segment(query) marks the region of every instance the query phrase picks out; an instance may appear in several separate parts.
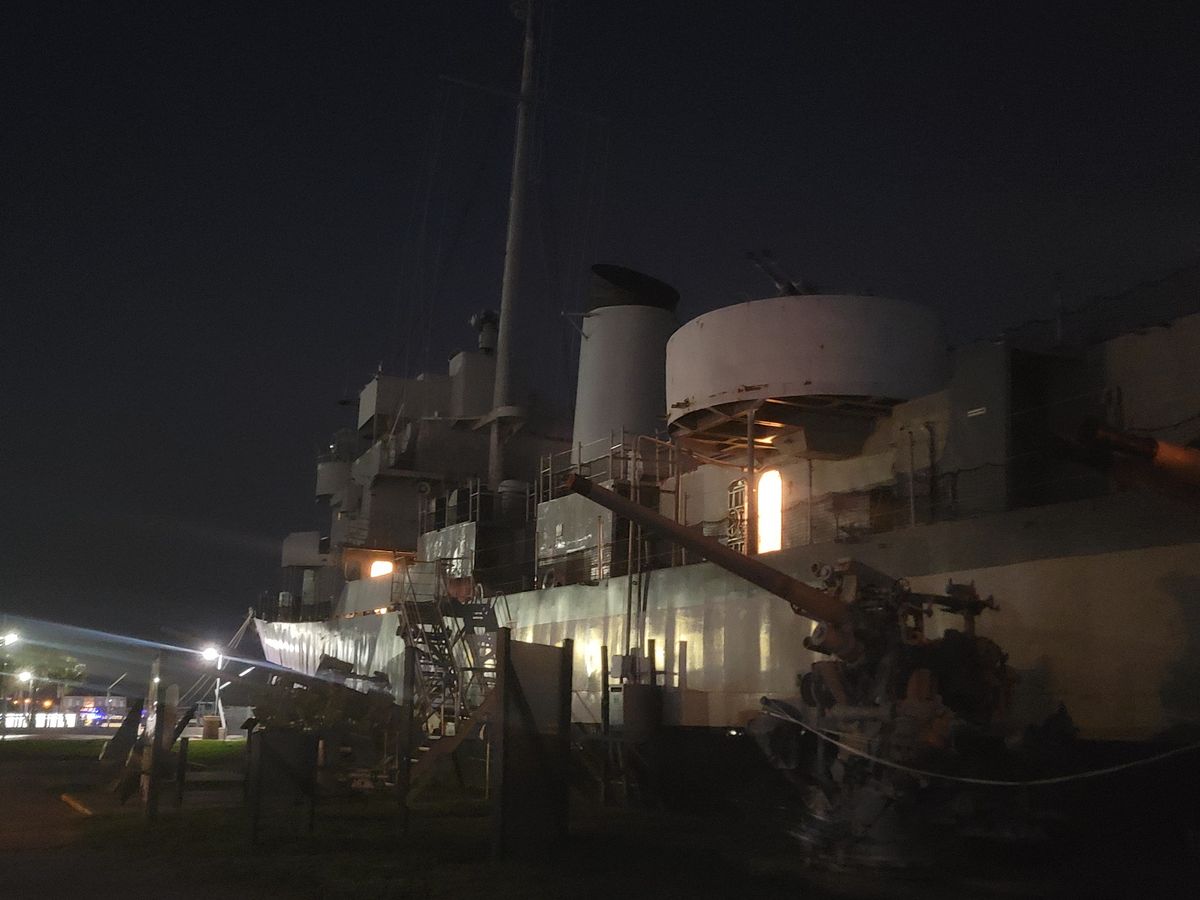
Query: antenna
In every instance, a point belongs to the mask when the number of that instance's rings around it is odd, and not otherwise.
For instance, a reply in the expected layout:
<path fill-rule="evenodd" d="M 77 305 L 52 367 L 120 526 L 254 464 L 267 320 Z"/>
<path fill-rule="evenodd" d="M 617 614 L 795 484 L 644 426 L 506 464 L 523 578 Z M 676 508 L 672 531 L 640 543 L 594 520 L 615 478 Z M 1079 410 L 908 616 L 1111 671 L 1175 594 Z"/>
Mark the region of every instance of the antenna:
<path fill-rule="evenodd" d="M 488 482 L 490 490 L 496 490 L 504 476 L 504 430 L 514 417 L 511 402 L 510 373 L 514 311 L 521 259 L 521 244 L 525 199 L 528 177 L 528 157 L 533 110 L 535 33 L 534 24 L 534 0 L 514 5 L 514 12 L 525 18 L 522 76 L 518 105 L 508 212 L 508 223 L 496 347 L 496 369 L 489 437 Z"/>
<path fill-rule="evenodd" d="M 773 282 L 778 292 L 778 296 L 789 296 L 807 293 L 804 289 L 802 278 L 798 283 L 787 276 L 776 263 L 770 250 L 763 249 L 760 254 L 750 250 L 746 252 L 746 258 Z"/>

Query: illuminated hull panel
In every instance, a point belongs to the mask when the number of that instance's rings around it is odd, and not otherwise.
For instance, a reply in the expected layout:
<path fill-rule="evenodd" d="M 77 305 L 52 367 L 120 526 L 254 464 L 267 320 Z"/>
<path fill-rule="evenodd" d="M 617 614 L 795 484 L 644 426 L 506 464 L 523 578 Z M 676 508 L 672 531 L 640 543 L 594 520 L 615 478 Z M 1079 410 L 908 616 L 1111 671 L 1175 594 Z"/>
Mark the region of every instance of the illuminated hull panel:
<path fill-rule="evenodd" d="M 1140 494 L 1123 495 L 899 530 L 857 543 L 834 543 L 790 548 L 763 558 L 796 577 L 807 577 L 811 564 L 851 556 L 876 569 L 906 576 L 914 590 L 941 593 L 948 579 L 976 583 L 982 594 L 995 594 L 1001 611 L 981 618 L 978 631 L 1005 646 L 1021 679 L 1014 696 L 1014 726 L 1041 721 L 1063 702 L 1086 739 L 1146 739 L 1175 723 L 1200 717 L 1187 646 L 1198 637 L 1189 615 L 1200 579 L 1200 524 L 1194 515 L 1164 516 L 1160 504 L 1149 508 Z M 655 667 L 671 689 L 666 704 L 669 723 L 688 726 L 725 727 L 742 724 L 756 713 L 761 696 L 794 696 L 797 673 L 807 670 L 815 656 L 801 646 L 812 622 L 792 614 L 786 604 L 708 563 L 644 573 L 641 584 L 646 610 L 644 634 L 631 622 L 630 639 L 634 648 L 655 641 Z M 573 585 L 508 596 L 511 624 L 517 639 L 553 644 L 570 637 L 576 642 L 574 720 L 589 723 L 599 720 L 601 646 L 613 654 L 624 654 L 628 580 L 617 576 L 594 585 Z M 312 674 L 322 652 L 353 662 L 360 675 L 382 670 L 398 686 L 402 653 L 394 614 L 309 624 L 259 623 L 268 660 Z M 932 636 L 957 622 L 935 616 L 928 629 Z M 680 642 L 686 642 L 687 671 L 680 672 Z M 632 598 L 636 609 L 639 590 L 636 576 Z"/>

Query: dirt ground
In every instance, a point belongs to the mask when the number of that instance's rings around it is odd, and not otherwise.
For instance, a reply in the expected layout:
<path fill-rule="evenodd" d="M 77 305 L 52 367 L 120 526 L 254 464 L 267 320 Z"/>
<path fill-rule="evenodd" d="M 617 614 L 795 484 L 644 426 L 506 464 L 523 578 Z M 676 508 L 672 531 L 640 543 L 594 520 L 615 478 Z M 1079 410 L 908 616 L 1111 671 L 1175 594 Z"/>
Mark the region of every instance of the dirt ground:
<path fill-rule="evenodd" d="M 0 747 L 0 867 L 5 897 L 143 896 L 249 898 L 505 898 L 734 897 L 1135 897 L 1196 896 L 1195 873 L 1148 868 L 1141 859 L 1112 860 L 1101 866 L 1084 859 L 1032 872 L 1015 858 L 1007 871 L 956 871 L 953 859 L 939 872 L 834 872 L 806 867 L 796 845 L 784 835 L 740 814 L 683 815 L 601 808 L 578 797 L 573 807 L 570 838 L 560 848 L 532 847 L 524 860 L 490 861 L 488 807 L 479 801 L 425 798 L 402 832 L 394 800 L 321 802 L 310 835 L 305 804 L 284 797 L 268 805 L 257 843 L 251 842 L 250 821 L 236 777 L 242 759 L 235 748 L 198 751 L 208 773 L 227 771 L 225 783 L 195 784 L 177 809 L 171 789 L 165 790 L 159 820 L 149 825 L 135 800 L 119 805 L 91 746 Z"/>

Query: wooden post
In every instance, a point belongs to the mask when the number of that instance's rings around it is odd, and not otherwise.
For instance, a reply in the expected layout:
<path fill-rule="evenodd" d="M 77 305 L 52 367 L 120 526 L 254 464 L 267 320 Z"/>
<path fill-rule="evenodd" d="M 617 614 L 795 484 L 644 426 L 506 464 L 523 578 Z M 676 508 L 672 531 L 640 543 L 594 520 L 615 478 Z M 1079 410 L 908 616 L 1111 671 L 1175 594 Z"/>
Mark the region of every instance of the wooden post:
<path fill-rule="evenodd" d="M 148 822 L 156 821 L 158 813 L 161 768 L 163 764 L 162 753 L 162 734 L 166 721 L 165 686 L 160 683 L 156 685 L 151 683 L 155 690 L 155 729 L 149 737 L 149 744 L 142 749 L 145 755 L 144 770 L 147 780 L 145 802 L 145 814 Z"/>
<path fill-rule="evenodd" d="M 176 777 L 176 807 L 182 807 L 186 778 L 188 761 L 188 752 L 190 740 L 188 737 L 181 737 L 179 741 L 179 750 L 177 762 Z"/>
<path fill-rule="evenodd" d="M 318 793 L 318 785 L 319 781 L 317 768 L 315 766 L 310 772 L 310 779 L 308 787 L 309 801 L 309 811 L 307 825 L 307 830 L 309 834 L 313 834 L 315 827 L 315 821 Z"/>
<path fill-rule="evenodd" d="M 248 765 L 251 806 L 251 844 L 257 844 L 262 804 L 262 760 L 265 748 L 265 735 L 255 739 L 251 758 Z"/>
<path fill-rule="evenodd" d="M 601 655 L 601 695 L 600 702 L 602 734 L 608 735 L 610 726 L 610 697 L 609 686 L 610 676 L 608 646 L 602 645 L 600 649 Z"/>
<path fill-rule="evenodd" d="M 558 732 L 556 742 L 557 770 L 554 774 L 555 780 L 553 788 L 558 794 L 558 802 L 556 806 L 556 837 L 565 838 L 569 827 L 570 731 L 573 690 L 573 639 L 567 638 L 562 641 L 560 672 L 560 686 Z"/>
<path fill-rule="evenodd" d="M 609 758 L 608 737 L 610 730 L 610 663 L 607 645 L 601 645 L 601 696 L 600 700 L 602 745 L 601 778 L 600 801 L 603 806 L 607 803 L 608 796 L 609 768 Z"/>
<path fill-rule="evenodd" d="M 400 726 L 396 749 L 397 757 L 397 798 L 400 806 L 401 830 L 407 831 L 409 820 L 409 810 L 407 801 L 410 787 L 411 757 L 414 744 L 415 696 L 416 692 L 416 652 L 412 644 L 406 641 L 404 651 L 401 712 Z"/>
<path fill-rule="evenodd" d="M 253 753 L 253 745 L 255 728 L 247 728 L 246 741 L 245 768 L 243 776 L 243 802 L 249 802 L 251 795 L 251 784 Z"/>
<path fill-rule="evenodd" d="M 511 657 L 511 629 L 502 627 L 496 633 L 496 680 L 493 690 L 497 692 L 498 702 L 488 727 L 491 758 L 489 788 L 492 806 L 492 855 L 495 860 L 503 857 L 506 820 L 505 751 L 509 696 L 512 684 Z"/>

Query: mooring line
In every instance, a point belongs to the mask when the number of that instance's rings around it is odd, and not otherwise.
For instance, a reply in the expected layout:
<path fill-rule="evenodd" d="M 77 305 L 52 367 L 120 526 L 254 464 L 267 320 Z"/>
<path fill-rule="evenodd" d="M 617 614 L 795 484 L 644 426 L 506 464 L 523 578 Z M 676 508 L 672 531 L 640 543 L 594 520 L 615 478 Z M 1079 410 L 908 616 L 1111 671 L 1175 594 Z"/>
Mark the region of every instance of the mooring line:
<path fill-rule="evenodd" d="M 85 816 L 90 817 L 94 814 L 92 810 L 84 804 L 69 794 L 65 793 L 58 798 L 75 811 Z"/>
<path fill-rule="evenodd" d="M 847 752 L 886 767 L 905 772 L 919 777 L 986 786 L 1017 787 L 1043 786 L 1109 775 L 1120 771 L 1154 763 L 1179 754 L 1200 750 L 1200 742 L 1179 747 L 1142 759 L 1098 769 L 1068 775 L 1020 781 L 1001 780 L 959 776 L 919 769 L 881 758 L 844 743 L 802 721 L 769 709 L 766 715 L 797 725 L 821 739 Z"/>

